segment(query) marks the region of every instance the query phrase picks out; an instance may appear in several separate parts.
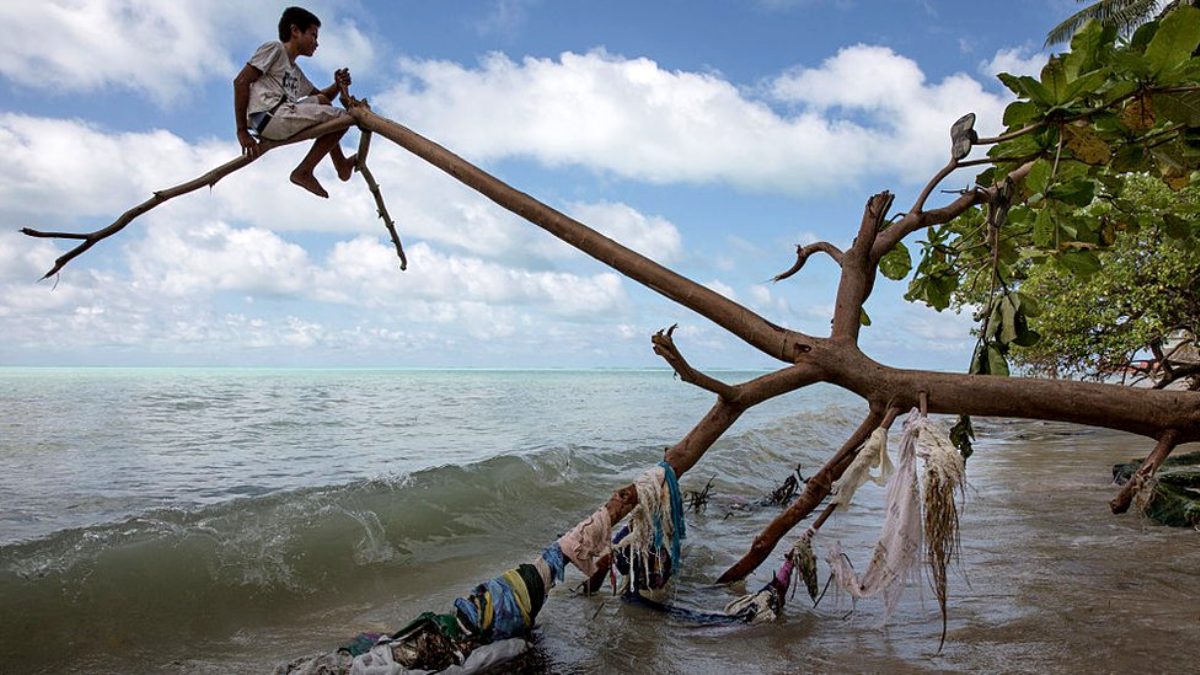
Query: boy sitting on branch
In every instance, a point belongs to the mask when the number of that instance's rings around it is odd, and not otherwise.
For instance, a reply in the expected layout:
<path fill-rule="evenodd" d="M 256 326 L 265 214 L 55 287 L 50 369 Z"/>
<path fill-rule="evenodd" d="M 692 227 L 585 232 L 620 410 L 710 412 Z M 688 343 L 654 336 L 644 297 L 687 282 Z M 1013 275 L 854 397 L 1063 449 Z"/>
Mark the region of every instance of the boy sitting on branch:
<path fill-rule="evenodd" d="M 284 140 L 307 128 L 343 115 L 345 111 L 330 105 L 340 88 L 351 85 L 349 69 L 336 70 L 334 83 L 322 90 L 317 89 L 306 77 L 296 63 L 297 56 L 312 56 L 317 48 L 320 21 L 314 14 L 300 7 L 288 7 L 281 16 L 278 27 L 279 40 L 266 43 L 259 48 L 234 80 L 234 101 L 238 140 L 244 156 L 257 157 L 261 151 L 254 135 L 264 139 Z M 339 145 L 345 129 L 319 137 L 290 175 L 291 182 L 320 197 L 327 198 L 328 194 L 312 173 L 326 155 L 330 156 L 340 180 L 349 181 L 355 165 L 355 156 L 345 157 Z"/>

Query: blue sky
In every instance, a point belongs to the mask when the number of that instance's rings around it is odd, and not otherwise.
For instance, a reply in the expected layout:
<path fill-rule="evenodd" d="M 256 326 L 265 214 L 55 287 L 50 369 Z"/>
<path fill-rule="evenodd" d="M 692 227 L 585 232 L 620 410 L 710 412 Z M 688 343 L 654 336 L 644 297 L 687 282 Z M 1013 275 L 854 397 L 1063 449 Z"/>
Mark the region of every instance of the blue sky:
<path fill-rule="evenodd" d="M 656 330 L 678 322 L 677 343 L 694 365 L 713 368 L 776 365 L 703 319 L 622 278 L 395 148 L 376 140 L 370 161 L 409 251 L 410 270 L 400 272 L 363 182 L 339 183 L 327 165 L 317 172 L 332 198 L 320 201 L 286 182 L 302 147 L 281 148 L 209 190 L 172 200 L 69 265 L 56 283 L 35 281 L 65 246 L 22 237 L 17 228 L 94 230 L 157 190 L 189 179 L 237 155 L 230 80 L 258 45 L 272 37 L 283 3 L 224 0 L 55 0 L 0 5 L 8 37 L 0 47 L 0 136 L 8 156 L 0 180 L 0 365 L 112 365 L 586 367 L 658 366 L 648 338 Z M 313 2 L 305 5 L 323 18 L 319 50 L 299 65 L 321 87 L 336 67 L 351 67 L 355 92 L 382 113 L 441 143 L 521 189 L 784 325 L 824 335 L 831 315 L 838 270 L 822 257 L 782 285 L 765 281 L 792 264 L 795 244 L 821 239 L 847 245 L 869 194 L 890 188 L 903 209 L 947 157 L 949 125 L 962 113 L 977 112 L 983 132 L 995 130 L 1008 96 L 993 76 L 996 71 L 1032 72 L 1043 64 L 1042 36 L 1076 7 L 1070 0 L 973 3 L 905 0 L 750 0 L 581 3 L 549 0 L 447 1 L 437 2 Z M 904 284 L 882 280 L 867 307 L 875 323 L 863 332 L 864 351 L 892 365 L 962 370 L 968 360 L 970 319 L 904 303 Z M 968 184 L 965 174 L 950 177 L 947 188 Z"/>

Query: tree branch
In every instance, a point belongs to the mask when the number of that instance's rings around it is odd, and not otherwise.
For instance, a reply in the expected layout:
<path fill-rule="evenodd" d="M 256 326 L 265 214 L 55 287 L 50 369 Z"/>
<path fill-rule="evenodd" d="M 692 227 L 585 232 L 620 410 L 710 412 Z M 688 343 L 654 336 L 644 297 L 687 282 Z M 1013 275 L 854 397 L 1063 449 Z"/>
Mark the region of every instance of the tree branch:
<path fill-rule="evenodd" d="M 702 420 L 682 439 L 665 453 L 665 458 L 679 477 L 691 469 L 723 433 L 732 426 L 744 411 L 771 398 L 799 389 L 823 380 L 825 376 L 824 370 L 810 363 L 787 367 L 732 387 L 738 392 L 729 399 L 719 398 Z M 637 492 L 632 483 L 613 493 L 605 507 L 614 523 L 629 513 L 637 503 Z M 583 584 L 586 590 L 596 591 L 602 583 L 610 561 L 606 556 L 598 561 L 599 571 Z"/>
<path fill-rule="evenodd" d="M 771 357 L 791 363 L 798 352 L 807 351 L 816 339 L 794 330 L 789 330 L 767 321 L 747 308 L 691 280 L 616 242 L 528 195 L 513 188 L 434 142 L 395 122 L 378 116 L 365 106 L 351 106 L 350 111 L 362 129 L 375 132 L 425 160 L 494 202 L 633 280 L 706 317 Z"/>
<path fill-rule="evenodd" d="M 797 259 L 791 268 L 773 277 L 772 282 L 778 282 L 786 279 L 797 273 L 804 265 L 811 254 L 815 252 L 822 252 L 828 254 L 840 267 L 844 256 L 842 251 L 831 243 L 821 241 L 806 245 L 796 245 Z"/>
<path fill-rule="evenodd" d="M 989 202 L 999 188 L 998 184 L 987 188 L 978 188 L 964 194 L 946 206 L 928 211 L 906 214 L 902 219 L 879 234 L 871 251 L 872 264 L 878 264 L 878 261 L 900 241 L 913 232 L 930 226 L 949 222 L 973 206 Z M 1028 173 L 1033 166 L 1030 161 L 1007 174 L 1014 184 L 1019 183 Z"/>
<path fill-rule="evenodd" d="M 383 220 L 400 261 L 400 269 L 403 271 L 407 269 L 407 259 L 399 236 L 394 223 L 387 210 L 380 187 L 366 164 L 366 158 L 369 151 L 371 136 L 371 131 L 361 131 L 359 147 L 356 156 L 356 169 L 363 177 L 367 184 L 376 204 L 378 216 Z"/>
<path fill-rule="evenodd" d="M 894 201 L 894 194 L 884 191 L 871 197 L 866 204 L 857 236 L 842 261 L 842 273 L 836 297 L 832 329 L 832 339 L 842 341 L 856 342 L 859 333 L 862 308 L 872 289 L 875 279 L 875 266 L 877 262 L 872 255 L 873 247 Z"/>
<path fill-rule="evenodd" d="M 238 170 L 255 161 L 256 157 L 240 156 L 194 179 L 167 189 L 154 192 L 151 198 L 128 210 L 109 226 L 89 233 L 79 234 L 45 232 L 23 227 L 20 232 L 33 237 L 75 239 L 83 242 L 55 260 L 55 264 L 41 279 L 46 279 L 58 273 L 64 266 L 102 240 L 118 233 L 136 218 L 172 198 L 186 194 L 205 186 L 212 187 L 225 176 Z M 355 124 L 352 117 L 343 115 L 305 130 L 283 141 L 262 140 L 259 144 L 260 156 L 272 149 L 314 138 L 345 129 Z"/>
<path fill-rule="evenodd" d="M 1174 448 L 1177 443 L 1178 432 L 1174 429 L 1168 429 L 1159 436 L 1156 446 L 1114 499 L 1110 503 L 1110 508 L 1113 514 L 1120 514 L 1127 511 L 1132 500 Z"/>
<path fill-rule="evenodd" d="M 929 196 L 936 187 L 943 180 L 959 166 L 959 162 L 952 157 L 948 163 L 931 178 L 922 191 L 916 201 L 910 209 L 908 213 L 919 213 L 923 210 L 925 203 Z"/>
<path fill-rule="evenodd" d="M 679 351 L 673 341 L 673 332 L 679 325 L 675 324 L 664 331 L 660 330 L 652 336 L 653 351 L 666 360 L 682 381 L 698 386 L 717 395 L 723 399 L 732 401 L 735 397 L 737 392 L 734 387 L 693 369 Z"/>
<path fill-rule="evenodd" d="M 796 501 L 770 523 L 755 539 L 748 551 L 719 577 L 716 583 L 725 584 L 744 579 L 769 557 L 777 544 L 795 525 L 812 512 L 829 493 L 833 484 L 847 468 L 855 455 L 874 429 L 878 427 L 884 416 L 878 409 L 872 408 L 869 414 L 832 457 L 806 482 L 804 491 Z"/>

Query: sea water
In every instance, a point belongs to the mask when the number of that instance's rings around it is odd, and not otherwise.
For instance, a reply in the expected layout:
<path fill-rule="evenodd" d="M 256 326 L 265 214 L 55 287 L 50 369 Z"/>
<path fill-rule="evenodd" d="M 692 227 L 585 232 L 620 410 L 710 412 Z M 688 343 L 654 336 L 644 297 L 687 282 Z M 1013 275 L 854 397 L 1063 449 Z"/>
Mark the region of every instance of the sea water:
<path fill-rule="evenodd" d="M 336 646 L 360 631 L 391 631 L 425 610 L 448 611 L 455 597 L 537 553 L 662 456 L 712 406 L 712 396 L 657 370 L 603 371 L 105 369 L 1 369 L 0 374 L 0 672 L 268 672 L 278 663 Z M 1190 671 L 1200 655 L 1200 533 L 1154 526 L 1134 515 L 1109 515 L 1111 463 L 1146 454 L 1151 444 L 1138 437 L 1059 424 L 981 420 L 962 520 L 962 561 L 951 575 L 948 642 L 936 653 L 942 621 L 928 586 L 914 584 L 884 628 L 879 603 L 827 596 L 816 610 L 800 591 L 777 622 L 761 626 L 697 627 L 606 595 L 579 598 L 568 589 L 581 578 L 572 568 L 539 615 L 534 652 L 520 667 L 536 672 L 1053 671 L 1146 669 Z M 773 490 L 798 465 L 809 476 L 857 424 L 865 411 L 861 401 L 835 388 L 818 385 L 751 409 L 681 481 L 685 491 L 713 483 L 707 511 L 689 514 L 683 566 L 669 601 L 710 611 L 766 581 L 783 548 L 743 586 L 710 586 L 780 509 L 746 507 Z M 838 539 L 862 570 L 882 520 L 882 488 L 860 489 L 854 508 L 831 519 L 816 539 L 817 556 Z M 761 373 L 718 372 L 725 381 L 743 381 Z"/>

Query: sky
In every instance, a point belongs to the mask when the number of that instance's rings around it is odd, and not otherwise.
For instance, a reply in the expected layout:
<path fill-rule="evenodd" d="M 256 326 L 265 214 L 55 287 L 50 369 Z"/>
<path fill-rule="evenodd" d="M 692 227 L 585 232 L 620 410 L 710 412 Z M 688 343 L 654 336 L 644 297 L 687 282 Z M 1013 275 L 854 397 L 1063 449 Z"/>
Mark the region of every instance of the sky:
<path fill-rule="evenodd" d="M 663 366 L 651 349 L 650 334 L 675 323 L 681 352 L 699 369 L 775 367 L 779 365 L 705 319 L 620 276 L 382 139 L 373 141 L 369 163 L 405 243 L 410 267 L 402 272 L 363 180 L 340 183 L 328 162 L 316 172 L 332 197 L 322 201 L 287 182 L 305 145 L 277 149 L 214 186 L 165 203 L 69 264 L 57 278 L 38 281 L 69 242 L 24 237 L 18 228 L 83 231 L 104 227 L 155 191 L 189 180 L 237 155 L 231 81 L 259 44 L 273 39 L 283 3 L 228 0 L 0 0 L 0 58 L 0 315 L 0 366 L 184 366 L 565 368 Z M 963 113 L 976 112 L 980 132 L 993 133 L 1010 98 L 995 72 L 1034 73 L 1045 63 L 1044 34 L 1078 7 L 1072 0 L 1015 0 L 1006 3 L 923 0 L 705 0 L 321 2 L 304 5 L 322 19 L 319 50 L 297 62 L 316 86 L 326 86 L 339 66 L 351 68 L 354 95 L 369 99 L 375 111 L 436 141 L 506 182 L 782 325 L 821 336 L 828 333 L 839 269 L 816 255 L 799 275 L 776 285 L 768 280 L 794 262 L 795 245 L 821 240 L 848 246 L 869 195 L 887 188 L 903 210 L 948 157 L 950 125 Z M 881 279 L 866 308 L 872 320 L 860 339 L 866 354 L 892 366 L 964 370 L 970 357 L 972 318 L 904 302 L 905 283 Z M 953 174 L 942 187 L 967 187 L 973 174 Z M 354 129 L 342 141 L 348 152 L 358 144 Z"/>

